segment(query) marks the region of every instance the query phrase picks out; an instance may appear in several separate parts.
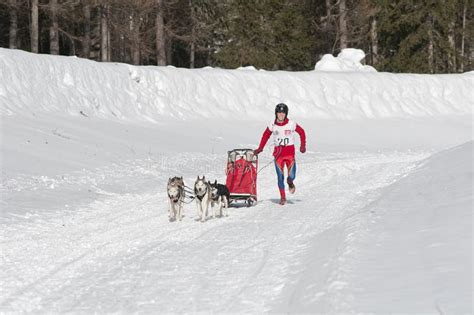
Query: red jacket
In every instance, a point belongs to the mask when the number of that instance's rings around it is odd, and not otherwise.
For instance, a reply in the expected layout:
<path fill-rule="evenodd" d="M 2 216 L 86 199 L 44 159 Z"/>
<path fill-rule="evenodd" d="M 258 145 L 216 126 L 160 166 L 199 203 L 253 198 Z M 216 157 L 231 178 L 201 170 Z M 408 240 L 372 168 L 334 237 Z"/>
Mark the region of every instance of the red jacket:
<path fill-rule="evenodd" d="M 294 145 L 280 145 L 275 147 L 273 152 L 273 156 L 295 156 L 295 150 Z M 272 135 L 272 131 L 267 127 L 263 134 L 257 151 L 262 151 L 271 135 Z M 305 150 L 306 146 L 306 138 L 304 129 L 296 123 L 295 131 L 299 134 L 301 142 L 301 147 L 299 148 Z M 281 126 L 287 125 L 289 121 L 286 117 L 282 123 L 279 123 L 275 118 L 274 124 Z"/>

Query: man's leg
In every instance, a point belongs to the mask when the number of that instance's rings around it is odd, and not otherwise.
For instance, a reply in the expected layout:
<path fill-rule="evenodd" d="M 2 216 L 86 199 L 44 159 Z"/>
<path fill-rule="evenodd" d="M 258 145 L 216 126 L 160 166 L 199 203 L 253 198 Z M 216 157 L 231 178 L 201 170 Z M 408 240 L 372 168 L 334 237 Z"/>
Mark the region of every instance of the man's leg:
<path fill-rule="evenodd" d="M 295 157 L 291 157 L 284 161 L 287 166 L 288 170 L 288 176 L 287 181 L 289 188 L 290 193 L 292 193 L 292 195 L 295 191 L 295 186 L 293 182 L 295 180 L 296 174 L 296 162 L 294 158 Z"/>
<path fill-rule="evenodd" d="M 280 192 L 281 202 L 281 203 L 285 201 L 286 199 L 285 193 L 284 176 L 284 161 L 281 159 L 276 159 L 275 162 L 275 167 L 277 175 L 278 181 L 278 187 Z"/>

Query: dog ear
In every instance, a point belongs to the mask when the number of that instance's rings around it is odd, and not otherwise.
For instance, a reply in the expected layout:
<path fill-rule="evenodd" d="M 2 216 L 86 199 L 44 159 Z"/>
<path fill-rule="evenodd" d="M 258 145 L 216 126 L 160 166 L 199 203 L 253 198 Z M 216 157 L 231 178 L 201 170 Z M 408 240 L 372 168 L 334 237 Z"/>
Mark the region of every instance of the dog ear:
<path fill-rule="evenodd" d="M 205 180 L 205 176 L 204 174 L 202 179 Z"/>
<path fill-rule="evenodd" d="M 217 181 L 216 179 L 214 184 L 217 185 Z"/>

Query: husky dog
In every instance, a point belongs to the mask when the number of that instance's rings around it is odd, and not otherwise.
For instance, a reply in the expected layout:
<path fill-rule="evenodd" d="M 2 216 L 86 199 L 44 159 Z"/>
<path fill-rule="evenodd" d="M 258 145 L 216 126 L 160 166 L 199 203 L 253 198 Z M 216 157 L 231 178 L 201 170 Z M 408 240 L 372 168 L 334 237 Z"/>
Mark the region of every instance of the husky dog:
<path fill-rule="evenodd" d="M 222 184 L 218 184 L 216 179 L 214 183 L 208 182 L 211 188 L 211 204 L 213 211 L 213 216 L 215 219 L 217 211 L 219 217 L 222 217 L 223 215 L 228 216 L 228 207 L 230 198 L 230 194 L 229 190 L 227 186 Z"/>
<path fill-rule="evenodd" d="M 208 208 L 211 200 L 211 191 L 209 183 L 205 181 L 205 175 L 201 179 L 198 175 L 194 187 L 194 191 L 196 199 L 198 216 L 200 221 L 203 222 L 207 219 Z"/>
<path fill-rule="evenodd" d="M 182 177 L 172 177 L 174 178 L 169 178 L 167 186 L 167 190 L 169 205 L 169 220 L 174 222 L 177 218 L 180 222 L 182 219 L 183 211 L 183 205 L 185 197 L 184 182 Z"/>

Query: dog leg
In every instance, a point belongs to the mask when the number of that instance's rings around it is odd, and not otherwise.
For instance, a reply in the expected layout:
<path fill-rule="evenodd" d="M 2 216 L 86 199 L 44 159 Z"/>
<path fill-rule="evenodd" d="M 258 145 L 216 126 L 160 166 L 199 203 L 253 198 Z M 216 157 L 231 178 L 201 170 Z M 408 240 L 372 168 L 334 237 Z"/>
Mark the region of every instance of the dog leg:
<path fill-rule="evenodd" d="M 200 206 L 200 220 L 203 221 L 205 217 L 205 213 L 203 204 L 202 203 L 201 201 Z"/>
<path fill-rule="evenodd" d="M 182 204 L 181 200 L 180 200 L 178 208 L 178 220 L 181 221 L 182 219 Z"/>
<path fill-rule="evenodd" d="M 219 207 L 219 217 L 222 217 L 223 215 L 222 207 L 223 207 L 222 197 L 219 197 L 219 205 L 218 203 Z"/>
<path fill-rule="evenodd" d="M 177 220 L 180 221 L 181 221 L 181 203 L 180 201 L 177 209 Z"/>
<path fill-rule="evenodd" d="M 176 211 L 175 208 L 175 204 L 173 203 L 171 203 L 170 207 L 169 220 L 170 222 L 175 220 L 176 217 L 175 212 Z"/>
<path fill-rule="evenodd" d="M 203 215 L 201 219 L 201 222 L 205 222 L 207 218 L 208 212 L 208 208 L 210 203 L 207 196 L 205 196 L 202 201 L 203 201 L 204 205 L 202 206 L 203 208 Z"/>
<path fill-rule="evenodd" d="M 201 219 L 201 215 L 202 211 L 200 202 L 198 199 L 196 203 L 197 205 L 197 213 L 198 219 L 196 220 L 200 220 Z"/>
<path fill-rule="evenodd" d="M 172 212 L 171 207 L 171 202 L 168 198 L 168 202 L 169 206 L 168 209 L 168 215 L 170 221 L 171 218 L 171 210 Z"/>
<path fill-rule="evenodd" d="M 226 196 L 223 197 L 224 201 L 224 206 L 225 212 L 225 216 L 228 216 L 228 200 Z"/>

